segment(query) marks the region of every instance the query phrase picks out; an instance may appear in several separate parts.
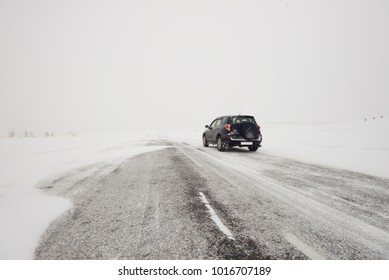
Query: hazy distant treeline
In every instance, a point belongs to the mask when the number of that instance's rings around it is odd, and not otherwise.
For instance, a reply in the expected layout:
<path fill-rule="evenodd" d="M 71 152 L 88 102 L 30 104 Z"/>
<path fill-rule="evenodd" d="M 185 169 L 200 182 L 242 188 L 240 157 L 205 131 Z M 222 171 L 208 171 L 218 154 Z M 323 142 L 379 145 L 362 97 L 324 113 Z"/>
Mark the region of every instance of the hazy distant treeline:
<path fill-rule="evenodd" d="M 76 137 L 78 133 L 70 131 L 66 133 L 55 133 L 51 131 L 36 131 L 11 129 L 8 134 L 9 139 L 10 138 L 25 138 L 42 137 L 46 137 L 65 136 L 69 136 Z"/>

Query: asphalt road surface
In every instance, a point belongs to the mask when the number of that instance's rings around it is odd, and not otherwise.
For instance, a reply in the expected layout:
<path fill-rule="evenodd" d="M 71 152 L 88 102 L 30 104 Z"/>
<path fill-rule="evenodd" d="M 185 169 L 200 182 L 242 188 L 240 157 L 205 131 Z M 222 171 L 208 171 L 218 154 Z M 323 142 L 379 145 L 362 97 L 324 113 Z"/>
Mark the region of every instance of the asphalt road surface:
<path fill-rule="evenodd" d="M 221 153 L 214 147 L 206 148 L 162 139 L 147 145 L 161 145 L 167 148 L 133 157 L 113 170 L 86 167 L 78 172 L 57 179 L 42 187 L 50 194 L 68 197 L 75 205 L 50 225 L 35 252 L 36 259 L 389 259 L 389 180 L 333 168 L 305 163 L 268 154 L 264 149 L 253 152 L 241 148 Z"/>

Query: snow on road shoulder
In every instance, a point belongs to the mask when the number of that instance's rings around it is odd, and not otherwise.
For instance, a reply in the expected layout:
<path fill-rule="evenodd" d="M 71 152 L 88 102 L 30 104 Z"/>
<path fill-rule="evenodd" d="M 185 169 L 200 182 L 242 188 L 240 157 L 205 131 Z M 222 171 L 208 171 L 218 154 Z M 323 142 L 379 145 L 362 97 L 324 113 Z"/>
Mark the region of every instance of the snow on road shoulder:
<path fill-rule="evenodd" d="M 389 121 L 379 119 L 374 120 L 355 122 L 347 122 L 334 124 L 302 125 L 274 125 L 263 128 L 264 140 L 262 151 L 285 157 L 289 157 L 308 162 L 326 165 L 381 177 L 389 178 L 389 172 L 387 166 L 389 166 Z"/>
<path fill-rule="evenodd" d="M 143 139 L 150 139 L 156 135 L 140 134 L 136 135 L 122 134 L 97 134 L 77 137 L 29 138 L 0 138 L 0 259 L 32 259 L 35 247 L 39 241 L 41 235 L 52 220 L 71 207 L 71 202 L 63 198 L 46 195 L 40 190 L 35 187 L 40 183 L 59 174 L 85 166 L 95 164 L 110 166 L 117 166 L 130 157 L 138 154 L 165 148 L 161 146 L 145 146 Z"/>

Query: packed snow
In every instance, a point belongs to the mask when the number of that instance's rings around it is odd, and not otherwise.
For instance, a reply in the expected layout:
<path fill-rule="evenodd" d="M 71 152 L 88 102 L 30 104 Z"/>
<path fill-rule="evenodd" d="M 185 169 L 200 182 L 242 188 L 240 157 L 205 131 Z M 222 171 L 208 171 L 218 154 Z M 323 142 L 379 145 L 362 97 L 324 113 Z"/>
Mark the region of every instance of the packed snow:
<path fill-rule="evenodd" d="M 71 202 L 61 197 L 48 196 L 41 190 L 37 188 L 43 182 L 85 166 L 106 166 L 115 167 L 130 157 L 140 153 L 152 151 L 163 148 L 163 146 L 149 146 L 145 145 L 149 140 L 167 139 L 186 142 L 194 146 L 201 146 L 201 136 L 204 128 L 132 135 L 124 134 L 102 134 L 74 135 L 47 137 L 17 137 L 7 137 L 9 132 L 3 133 L 4 137 L 0 139 L 0 259 L 31 259 L 40 237 L 51 221 L 73 206 Z M 273 124 L 261 123 L 263 138 L 263 147 L 256 152 L 291 158 L 303 161 L 345 169 L 388 178 L 389 154 L 389 122 L 384 119 L 377 119 L 350 123 L 304 125 L 300 124 Z"/>

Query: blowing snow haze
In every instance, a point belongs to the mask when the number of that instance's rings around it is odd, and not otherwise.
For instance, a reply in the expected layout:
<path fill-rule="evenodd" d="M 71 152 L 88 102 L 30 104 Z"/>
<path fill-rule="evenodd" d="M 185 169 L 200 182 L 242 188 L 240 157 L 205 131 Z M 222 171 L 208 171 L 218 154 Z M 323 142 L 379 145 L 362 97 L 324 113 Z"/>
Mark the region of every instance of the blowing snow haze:
<path fill-rule="evenodd" d="M 389 116 L 389 2 L 353 0 L 311 1 L 305 0 L 283 1 L 181 1 L 48 1 L 16 1 L 0 0 L 0 127 L 21 127 L 43 129 L 102 131 L 176 129 L 202 126 L 218 115 L 239 113 L 254 114 L 259 121 L 327 122 L 352 120 L 381 115 Z"/>

